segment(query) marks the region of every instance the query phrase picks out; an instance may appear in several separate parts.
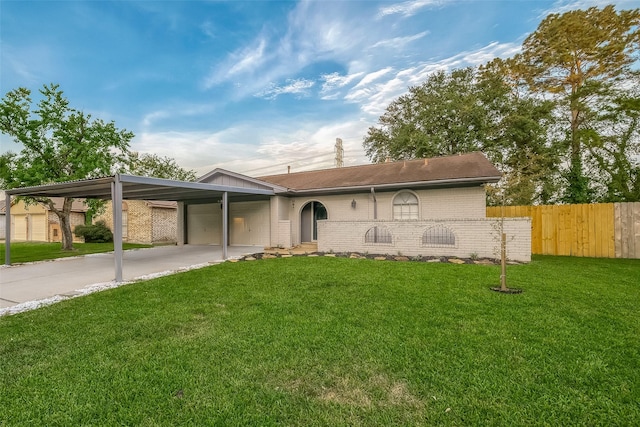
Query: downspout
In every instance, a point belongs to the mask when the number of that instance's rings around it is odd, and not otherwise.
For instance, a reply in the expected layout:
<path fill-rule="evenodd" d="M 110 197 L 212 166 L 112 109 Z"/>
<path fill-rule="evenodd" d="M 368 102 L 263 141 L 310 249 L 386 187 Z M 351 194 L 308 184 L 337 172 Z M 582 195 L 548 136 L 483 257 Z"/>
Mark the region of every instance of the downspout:
<path fill-rule="evenodd" d="M 371 191 L 370 189 L 373 198 L 374 206 L 374 220 L 377 220 L 377 201 L 375 193 L 374 187 L 371 187 Z"/>

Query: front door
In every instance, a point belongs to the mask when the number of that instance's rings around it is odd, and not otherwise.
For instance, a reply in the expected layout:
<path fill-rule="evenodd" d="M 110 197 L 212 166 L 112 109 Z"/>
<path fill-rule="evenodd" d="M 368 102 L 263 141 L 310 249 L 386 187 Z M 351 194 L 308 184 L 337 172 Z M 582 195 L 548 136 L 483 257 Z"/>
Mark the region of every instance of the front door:
<path fill-rule="evenodd" d="M 303 208 L 301 212 L 300 225 L 301 223 L 301 242 L 308 242 L 317 241 L 317 221 L 328 219 L 328 217 L 326 209 L 322 203 L 313 201 L 306 204 Z"/>

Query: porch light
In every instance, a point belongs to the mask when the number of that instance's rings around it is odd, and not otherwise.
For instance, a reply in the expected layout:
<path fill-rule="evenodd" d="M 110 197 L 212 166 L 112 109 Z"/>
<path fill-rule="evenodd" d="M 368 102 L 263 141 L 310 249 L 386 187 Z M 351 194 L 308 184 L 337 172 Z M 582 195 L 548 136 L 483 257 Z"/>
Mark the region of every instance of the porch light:
<path fill-rule="evenodd" d="M 354 198 L 351 203 L 351 206 L 354 210 L 356 207 L 356 202 Z"/>

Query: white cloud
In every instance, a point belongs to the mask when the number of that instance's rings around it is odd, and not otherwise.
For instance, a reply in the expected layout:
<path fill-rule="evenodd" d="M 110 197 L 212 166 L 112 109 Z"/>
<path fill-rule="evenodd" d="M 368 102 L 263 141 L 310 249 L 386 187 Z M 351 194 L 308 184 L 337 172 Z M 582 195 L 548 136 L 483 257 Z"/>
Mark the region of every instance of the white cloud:
<path fill-rule="evenodd" d="M 247 76 L 253 76 L 255 72 L 267 62 L 269 58 L 265 51 L 267 46 L 267 39 L 263 36 L 259 36 L 252 45 L 243 48 L 233 53 L 220 65 L 215 67 L 213 71 L 204 80 L 204 88 L 209 89 L 216 85 L 229 80 L 235 82 L 247 79 Z"/>
<path fill-rule="evenodd" d="M 301 123 L 293 121 L 276 123 L 247 123 L 228 128 L 215 133 L 199 132 L 145 132 L 135 137 L 131 148 L 136 151 L 153 153 L 174 158 L 177 164 L 185 168 L 196 170 L 197 174 L 202 175 L 218 167 L 253 176 L 261 176 L 286 172 L 288 165 L 295 171 L 329 168 L 334 166 L 334 146 L 336 137 L 342 138 L 345 152 L 344 166 L 368 163 L 362 147 L 362 138 L 370 124 L 357 117 L 350 117 L 338 122 L 309 122 Z M 260 132 L 256 132 L 256 127 L 260 127 Z"/>
<path fill-rule="evenodd" d="M 142 126 L 143 128 L 147 128 L 156 122 L 156 121 L 170 117 L 170 113 L 167 111 L 155 111 L 144 115 L 143 119 L 142 120 Z"/>
<path fill-rule="evenodd" d="M 54 51 L 50 46 L 36 44 L 32 45 L 14 46 L 4 42 L 0 54 L 0 62 L 3 64 L 1 72 L 5 74 L 14 73 L 19 81 L 28 83 L 29 85 L 36 84 L 41 85 L 45 79 L 43 71 L 59 73 L 58 61 Z M 26 86 L 23 82 L 22 86 Z"/>
<path fill-rule="evenodd" d="M 355 88 L 359 88 L 364 87 L 373 82 L 379 79 L 383 76 L 393 71 L 393 67 L 387 67 L 382 69 L 368 74 L 364 77 L 356 84 Z"/>
<path fill-rule="evenodd" d="M 376 42 L 371 48 L 386 47 L 390 47 L 396 49 L 402 48 L 404 46 L 412 42 L 420 39 L 424 37 L 429 34 L 429 31 L 423 31 L 423 32 L 410 36 L 401 37 L 397 37 L 389 39 Z"/>
<path fill-rule="evenodd" d="M 258 41 L 256 46 L 245 49 L 240 53 L 238 54 L 239 60 L 229 69 L 228 74 L 232 76 L 245 71 L 252 72 L 258 67 L 264 63 L 265 59 L 264 53 L 266 45 L 266 40 L 261 37 Z"/>
<path fill-rule="evenodd" d="M 378 15 L 379 18 L 385 16 L 398 14 L 407 17 L 415 15 L 420 9 L 431 6 L 440 6 L 445 2 L 442 0 L 413 0 L 411 1 L 407 1 L 380 8 Z"/>
<path fill-rule="evenodd" d="M 324 82 L 320 91 L 321 99 L 325 100 L 336 99 L 340 96 L 339 89 L 347 85 L 364 74 L 363 72 L 359 72 L 351 74 L 343 75 L 336 72 L 335 73 L 325 74 L 320 77 Z"/>
<path fill-rule="evenodd" d="M 269 88 L 274 82 L 278 83 L 287 78 L 292 78 L 304 68 L 315 62 L 330 61 L 344 64 L 362 52 L 372 34 L 366 23 L 369 19 L 365 10 L 361 12 L 361 20 L 353 21 L 350 9 L 353 5 L 348 2 L 335 2 L 330 9 L 323 2 L 309 1 L 300 1 L 288 16 L 285 30 L 281 32 L 279 27 L 266 27 L 262 34 L 247 46 L 238 49 L 232 53 L 220 64 L 216 64 L 209 75 L 204 80 L 204 87 L 208 89 L 220 84 L 231 83 L 235 84 L 235 96 L 240 98 L 253 95 Z"/>
<path fill-rule="evenodd" d="M 371 116 L 380 116 L 392 101 L 406 92 L 408 87 L 421 84 L 433 73 L 440 70 L 449 70 L 456 68 L 479 65 L 497 57 L 509 57 L 520 51 L 520 46 L 513 43 L 500 43 L 494 42 L 474 51 L 462 52 L 456 55 L 436 61 L 426 61 L 398 71 L 391 75 L 385 80 L 381 79 L 393 71 L 390 67 L 368 74 L 357 84 L 349 89 L 343 99 L 360 105 L 361 110 Z"/>
<path fill-rule="evenodd" d="M 274 84 L 258 93 L 254 96 L 272 100 L 283 94 L 288 94 L 307 95 L 309 89 L 315 85 L 315 82 L 307 79 L 287 79 L 285 86 L 278 86 Z"/>

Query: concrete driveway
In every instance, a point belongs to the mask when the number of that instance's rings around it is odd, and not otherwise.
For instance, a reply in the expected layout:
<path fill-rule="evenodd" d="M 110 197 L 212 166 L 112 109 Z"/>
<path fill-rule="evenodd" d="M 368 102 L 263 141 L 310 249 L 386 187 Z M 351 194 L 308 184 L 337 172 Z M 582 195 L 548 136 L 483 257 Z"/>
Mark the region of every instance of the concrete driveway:
<path fill-rule="evenodd" d="M 115 286 L 114 253 L 98 254 L 18 265 L 4 266 L 0 269 L 0 315 L 14 307 L 45 300 L 59 300 L 86 293 L 89 288 L 96 288 L 96 284 L 104 284 L 106 288 Z M 123 258 L 123 281 L 130 281 L 151 276 L 157 276 L 169 274 L 182 270 L 202 267 L 222 261 L 222 246 L 202 245 L 185 245 L 183 246 L 169 246 L 125 251 Z M 264 247 L 248 246 L 233 246 L 228 248 L 229 259 L 241 257 L 246 254 L 262 252 Z"/>

